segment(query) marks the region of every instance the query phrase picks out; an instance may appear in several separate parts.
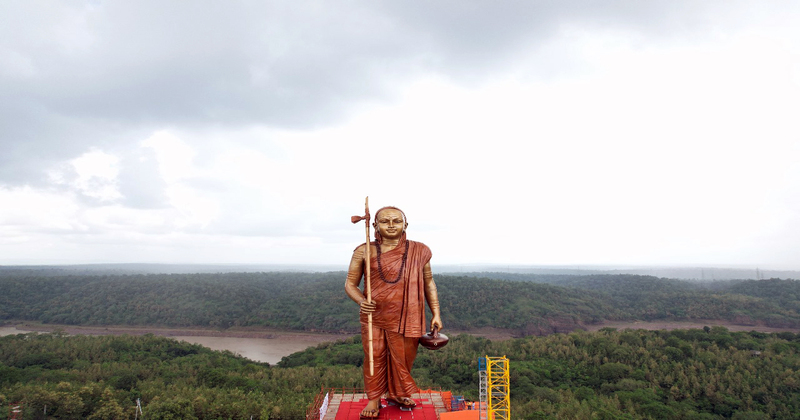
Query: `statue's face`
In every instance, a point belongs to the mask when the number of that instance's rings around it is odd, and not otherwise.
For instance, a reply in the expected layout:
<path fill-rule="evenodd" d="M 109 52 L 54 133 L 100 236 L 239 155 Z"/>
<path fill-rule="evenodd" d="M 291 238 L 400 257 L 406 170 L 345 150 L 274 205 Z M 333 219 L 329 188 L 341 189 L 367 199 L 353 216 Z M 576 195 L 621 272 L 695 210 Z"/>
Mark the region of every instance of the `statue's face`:
<path fill-rule="evenodd" d="M 405 228 L 405 224 L 402 213 L 400 211 L 393 209 L 385 209 L 376 216 L 376 227 L 383 238 L 390 239 L 399 239 L 401 236 Z"/>

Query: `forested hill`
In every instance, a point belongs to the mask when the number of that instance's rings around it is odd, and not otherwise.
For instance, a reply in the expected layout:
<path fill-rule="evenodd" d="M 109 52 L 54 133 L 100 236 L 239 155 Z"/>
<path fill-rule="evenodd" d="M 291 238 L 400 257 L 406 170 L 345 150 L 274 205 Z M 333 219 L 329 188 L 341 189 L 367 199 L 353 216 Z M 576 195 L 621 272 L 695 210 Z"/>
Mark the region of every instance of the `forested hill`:
<path fill-rule="evenodd" d="M 465 273 L 469 277 L 539 283 L 583 290 L 600 292 L 608 298 L 610 303 L 630 314 L 639 314 L 639 319 L 650 320 L 673 319 L 722 319 L 745 325 L 761 324 L 777 327 L 798 327 L 797 323 L 790 320 L 800 313 L 800 281 L 789 279 L 702 281 L 690 281 L 639 275 L 595 275 L 515 274 L 491 272 L 487 273 Z"/>
<path fill-rule="evenodd" d="M 722 326 L 703 329 L 660 331 L 639 330 L 582 332 L 497 341 L 462 334 L 452 338 L 447 346 L 437 351 L 419 350 L 412 374 L 420 387 L 449 390 L 472 400 L 478 399 L 478 358 L 487 355 L 505 355 L 509 358 L 511 405 L 514 419 L 752 419 L 796 419 L 800 408 L 800 333 L 730 332 Z M 155 336 L 70 336 L 34 333 L 0 337 L 0 406 L 21 401 L 28 419 L 39 418 L 46 410 L 48 419 L 134 419 L 137 399 L 141 401 L 146 419 L 244 419 L 303 420 L 305 411 L 322 386 L 349 390 L 361 386 L 363 352 L 359 337 L 311 348 L 284 358 L 277 367 L 256 363 L 226 352 L 215 352 L 201 346 Z"/>
<path fill-rule="evenodd" d="M 289 329 L 356 333 L 358 329 L 357 307 L 343 292 L 345 272 L 311 273 L 286 272 L 120 275 L 38 275 L 35 271 L 0 272 L 0 320 L 31 320 L 60 324 L 109 325 L 131 325 L 227 328 L 237 326 L 260 326 Z M 702 283 L 633 275 L 543 276 L 485 273 L 485 277 L 436 275 L 446 327 L 454 329 L 492 327 L 509 329 L 520 335 L 534 335 L 569 331 L 605 321 L 718 319 L 746 325 L 762 325 L 800 329 L 800 282 L 792 280 L 731 281 Z"/>

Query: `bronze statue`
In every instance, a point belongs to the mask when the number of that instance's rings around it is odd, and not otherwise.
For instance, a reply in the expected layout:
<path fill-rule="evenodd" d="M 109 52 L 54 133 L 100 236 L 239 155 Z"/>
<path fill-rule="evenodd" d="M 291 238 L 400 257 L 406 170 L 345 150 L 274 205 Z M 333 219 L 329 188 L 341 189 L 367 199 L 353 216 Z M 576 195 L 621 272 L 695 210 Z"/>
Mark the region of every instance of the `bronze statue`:
<path fill-rule="evenodd" d="M 368 244 L 362 244 L 355 249 L 351 260 L 345 285 L 346 294 L 360 306 L 361 335 L 365 356 L 363 371 L 365 387 L 369 402 L 361 413 L 361 418 L 378 418 L 380 409 L 380 398 L 385 395 L 388 401 L 398 405 L 403 409 L 410 409 L 416 405 L 411 396 L 419 391 L 410 373 L 416 355 L 420 337 L 426 333 L 425 306 L 426 300 L 433 316 L 430 324 L 431 330 L 439 330 L 444 326 L 441 320 L 437 290 L 432 275 L 429 261 L 432 255 L 430 249 L 424 244 L 406 239 L 407 221 L 403 212 L 396 207 L 384 207 L 375 214 L 375 241 Z M 365 271 L 365 255 L 369 255 L 371 296 L 359 288 L 362 276 Z M 369 220 L 369 209 L 364 217 L 353 216 L 354 223 L 365 218 Z"/>

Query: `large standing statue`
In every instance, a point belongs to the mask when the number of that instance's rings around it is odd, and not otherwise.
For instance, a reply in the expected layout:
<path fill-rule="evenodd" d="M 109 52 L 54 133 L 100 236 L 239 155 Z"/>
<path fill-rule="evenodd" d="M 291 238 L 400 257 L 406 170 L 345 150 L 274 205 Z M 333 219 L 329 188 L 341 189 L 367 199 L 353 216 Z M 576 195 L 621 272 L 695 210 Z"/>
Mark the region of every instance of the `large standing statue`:
<path fill-rule="evenodd" d="M 432 255 L 430 249 L 424 244 L 405 239 L 407 223 L 404 213 L 396 207 L 384 207 L 375 214 L 375 241 L 370 243 L 370 278 L 372 302 L 368 302 L 364 292 L 358 288 L 365 268 L 366 243 L 355 248 L 349 267 L 345 288 L 347 295 L 360 306 L 361 335 L 365 356 L 363 372 L 366 392 L 369 402 L 361 413 L 361 417 L 370 418 L 378 417 L 380 408 L 380 398 L 385 395 L 388 401 L 394 402 L 402 408 L 411 408 L 416 405 L 410 396 L 419 391 L 410 373 L 417 351 L 420 338 L 426 332 L 425 311 L 425 300 L 430 307 L 433 317 L 430 324 L 432 330 L 442 328 L 437 290 L 433 279 L 429 262 Z M 369 335 L 368 314 L 372 314 L 372 346 L 374 374 L 370 374 L 369 361 Z"/>

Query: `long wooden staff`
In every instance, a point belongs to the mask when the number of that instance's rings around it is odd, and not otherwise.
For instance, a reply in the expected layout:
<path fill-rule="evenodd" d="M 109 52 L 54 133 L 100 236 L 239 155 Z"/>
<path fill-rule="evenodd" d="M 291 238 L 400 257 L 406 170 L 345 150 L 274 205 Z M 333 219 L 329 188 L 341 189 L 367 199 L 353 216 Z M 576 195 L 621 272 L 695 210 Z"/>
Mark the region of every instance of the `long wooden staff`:
<path fill-rule="evenodd" d="M 371 296 L 370 267 L 371 266 L 370 259 L 370 216 L 368 200 L 368 195 L 365 200 L 365 216 L 351 216 L 351 223 L 356 223 L 365 219 L 366 233 L 365 256 L 365 282 L 366 298 L 368 303 L 372 302 Z M 369 364 L 370 376 L 374 376 L 373 346 L 372 313 L 368 313 L 368 342 Z"/>

